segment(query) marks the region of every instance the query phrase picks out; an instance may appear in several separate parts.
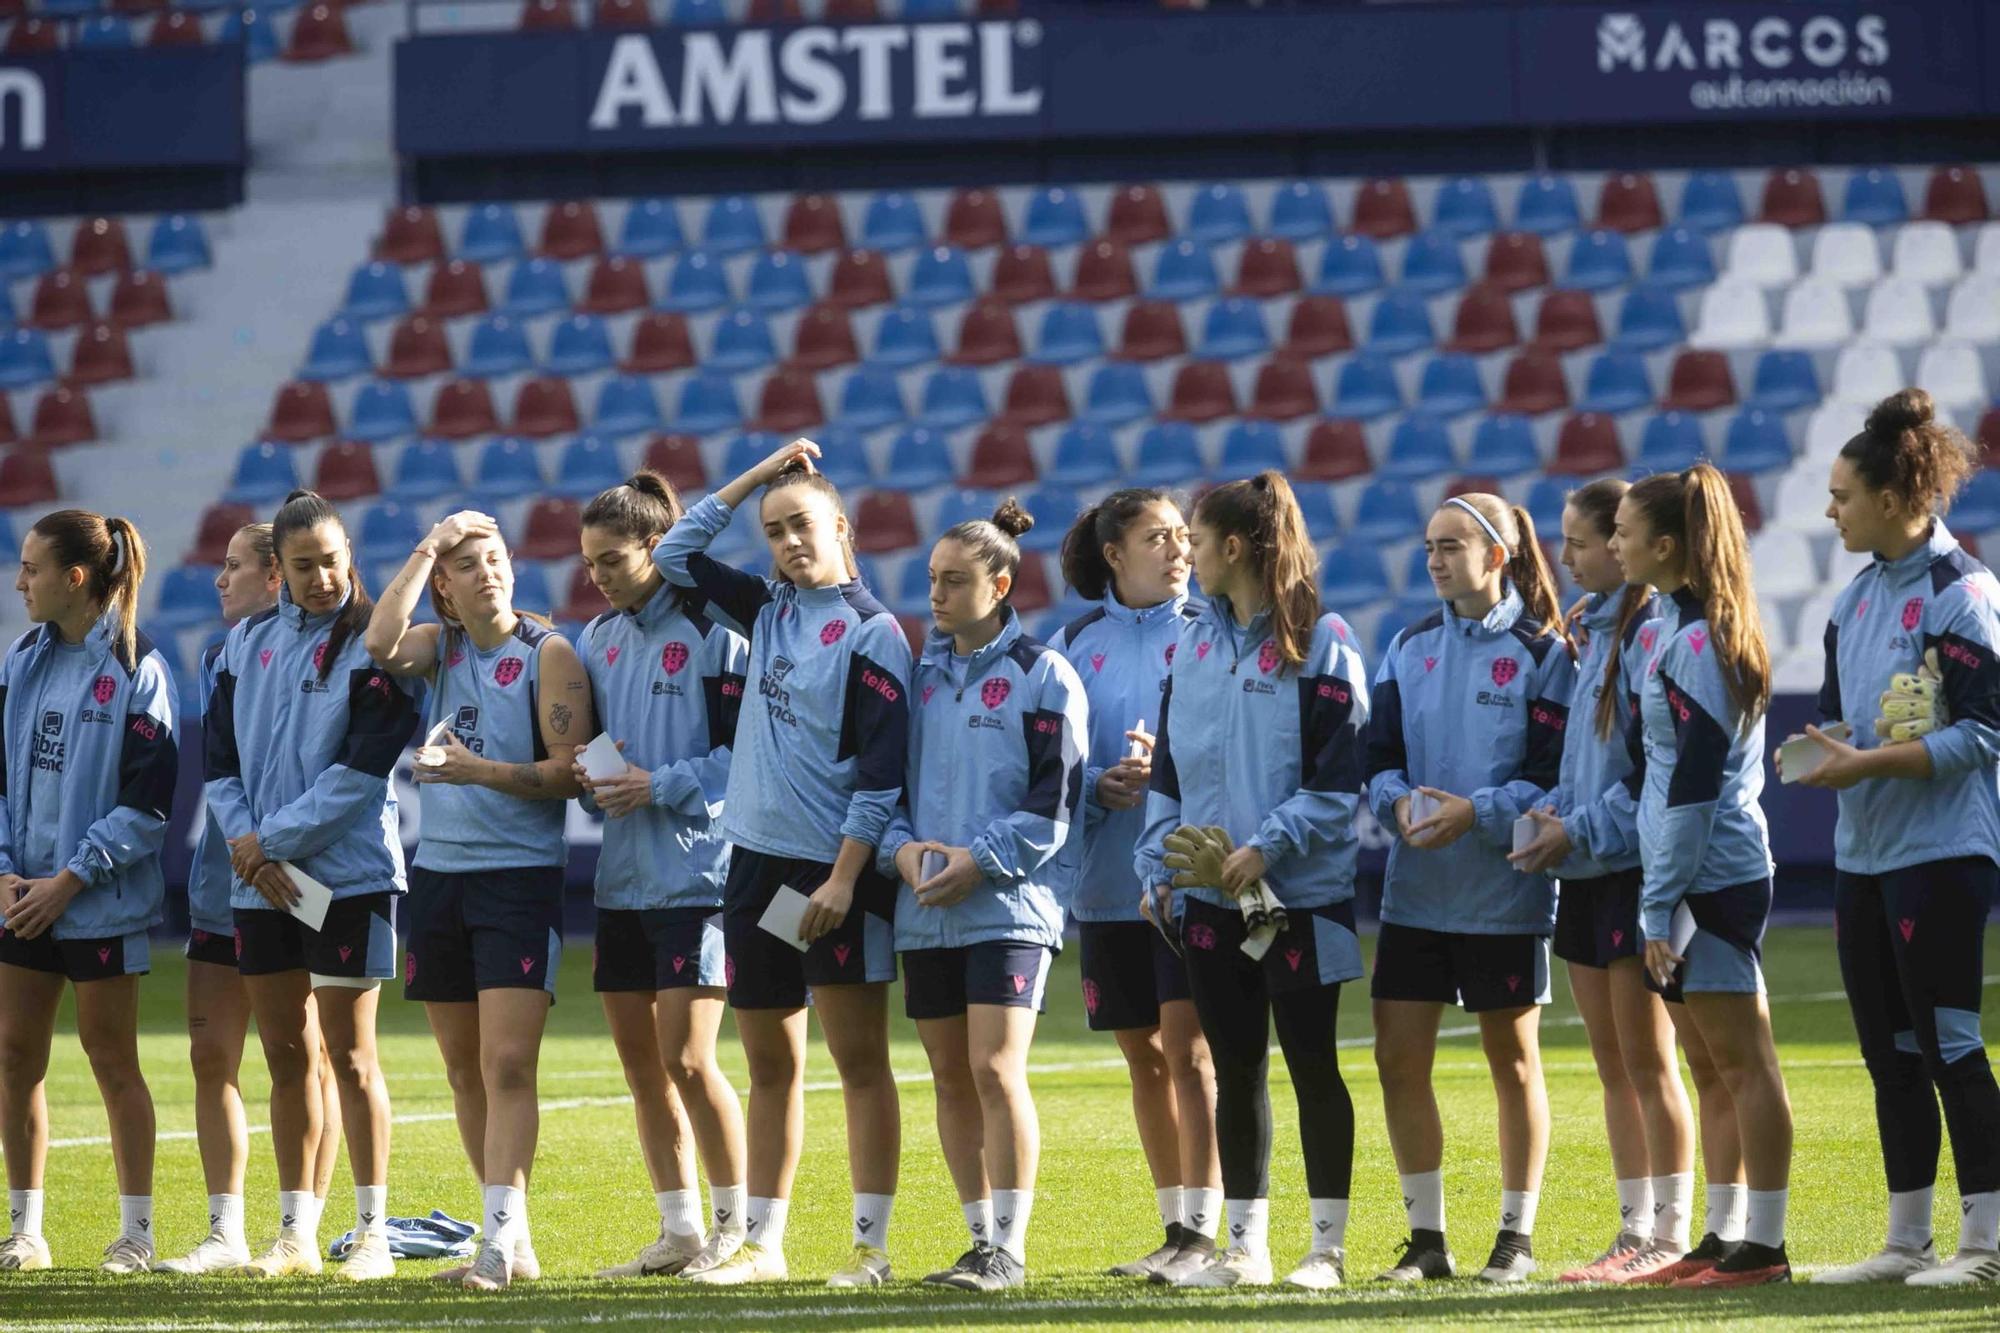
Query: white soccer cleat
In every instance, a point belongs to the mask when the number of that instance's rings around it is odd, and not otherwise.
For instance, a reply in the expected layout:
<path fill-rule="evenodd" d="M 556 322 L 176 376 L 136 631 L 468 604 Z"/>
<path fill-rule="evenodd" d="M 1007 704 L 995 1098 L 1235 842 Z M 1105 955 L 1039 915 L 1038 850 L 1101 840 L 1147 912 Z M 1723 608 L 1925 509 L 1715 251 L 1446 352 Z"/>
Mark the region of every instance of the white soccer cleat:
<path fill-rule="evenodd" d="M 889 1255 L 880 1248 L 862 1243 L 853 1245 L 847 1264 L 829 1276 L 827 1286 L 835 1288 L 856 1288 L 882 1285 L 893 1279 Z"/>
<path fill-rule="evenodd" d="M 1285 1279 L 1286 1286 L 1307 1290 L 1330 1290 L 1344 1285 L 1344 1251 L 1341 1247 L 1311 1250 Z"/>
<path fill-rule="evenodd" d="M 238 1270 L 238 1275 L 251 1278 L 266 1279 L 294 1276 L 317 1276 L 322 1270 L 322 1263 L 315 1243 L 302 1232 L 286 1229 L 280 1231 L 270 1247 L 262 1254 L 252 1259 Z"/>
<path fill-rule="evenodd" d="M 1273 1270 L 1268 1254 L 1254 1255 L 1242 1248 L 1233 1247 L 1211 1258 L 1209 1263 L 1175 1285 L 1190 1288 L 1226 1288 L 1238 1286 L 1269 1286 L 1273 1280 Z"/>
<path fill-rule="evenodd" d="M 1945 1286 L 1968 1285 L 2000 1281 L 2000 1251 L 1960 1249 L 1952 1260 L 1909 1276 L 1905 1281 L 1909 1286 Z"/>
<path fill-rule="evenodd" d="M 747 1242 L 747 1234 L 743 1229 L 712 1232 L 702 1250 L 682 1271 L 682 1276 L 691 1279 L 723 1263 L 732 1257 Z"/>
<path fill-rule="evenodd" d="M 131 1275 L 150 1271 L 155 1257 L 154 1249 L 149 1242 L 121 1235 L 106 1247 L 99 1271 L 115 1275 Z"/>
<path fill-rule="evenodd" d="M 0 1241 L 0 1271 L 33 1271 L 51 1268 L 52 1261 L 47 1241 L 43 1236 L 14 1233 Z"/>
<path fill-rule="evenodd" d="M 479 1249 L 469 1270 L 461 1281 L 464 1289 L 487 1292 L 505 1290 L 511 1282 L 511 1250 L 486 1242 Z"/>
<path fill-rule="evenodd" d="M 158 1271 L 182 1275 L 194 1275 L 235 1272 L 249 1263 L 251 1257 L 245 1244 L 241 1240 L 230 1238 L 218 1227 L 185 1256 L 159 1262 L 153 1267 Z"/>
<path fill-rule="evenodd" d="M 657 1277 L 671 1277 L 684 1273 L 703 1252 L 702 1238 L 695 1236 L 663 1235 L 651 1242 L 632 1260 L 597 1271 L 596 1277 L 608 1279 Z"/>
<path fill-rule="evenodd" d="M 1933 1243 L 1927 1243 L 1921 1250 L 1890 1244 L 1876 1254 L 1854 1263 L 1822 1271 L 1812 1276 L 1814 1284 L 1859 1284 L 1885 1282 L 1901 1282 L 1915 1274 L 1934 1268 L 1937 1262 Z"/>
<path fill-rule="evenodd" d="M 340 1279 L 351 1282 L 371 1281 L 393 1277 L 396 1270 L 387 1235 L 380 1232 L 368 1232 L 359 1237 L 335 1275 Z"/>
<path fill-rule="evenodd" d="M 771 1251 L 754 1242 L 744 1241 L 733 1253 L 705 1270 L 688 1274 L 688 1280 L 695 1283 L 727 1286 L 786 1280 L 789 1273 L 782 1252 Z"/>

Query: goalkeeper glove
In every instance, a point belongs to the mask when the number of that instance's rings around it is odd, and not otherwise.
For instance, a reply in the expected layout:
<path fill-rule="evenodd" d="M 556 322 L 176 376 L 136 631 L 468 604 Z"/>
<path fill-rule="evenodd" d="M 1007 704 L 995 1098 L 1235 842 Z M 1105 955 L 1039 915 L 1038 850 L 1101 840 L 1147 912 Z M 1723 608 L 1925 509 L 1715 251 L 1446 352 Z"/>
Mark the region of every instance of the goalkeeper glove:
<path fill-rule="evenodd" d="M 1917 673 L 1896 673 L 1891 679 L 1890 688 L 1881 694 L 1875 730 L 1879 738 L 1894 742 L 1903 742 L 1918 739 L 1948 725 L 1937 649 L 1927 650 Z"/>
<path fill-rule="evenodd" d="M 1235 849 L 1227 833 L 1219 828 L 1186 825 L 1179 828 L 1165 837 L 1163 865 L 1176 873 L 1171 881 L 1176 888 L 1202 887 L 1221 890 L 1223 862 Z"/>

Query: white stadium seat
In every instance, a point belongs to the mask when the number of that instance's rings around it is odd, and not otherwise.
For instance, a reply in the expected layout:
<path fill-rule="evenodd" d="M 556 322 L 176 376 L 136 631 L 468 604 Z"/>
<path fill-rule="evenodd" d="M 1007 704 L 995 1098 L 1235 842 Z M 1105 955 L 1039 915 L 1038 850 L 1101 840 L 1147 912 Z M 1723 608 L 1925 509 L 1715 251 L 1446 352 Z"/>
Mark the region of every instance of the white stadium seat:
<path fill-rule="evenodd" d="M 1928 292 L 1916 280 L 1905 277 L 1892 277 L 1875 285 L 1869 292 L 1863 319 L 1863 334 L 1871 339 L 1897 346 L 1911 346 L 1925 342 L 1935 335 L 1936 329 Z"/>
<path fill-rule="evenodd" d="M 1758 593 L 1764 598 L 1783 598 L 1802 597 L 1819 586 L 1819 572 L 1811 544 L 1802 532 L 1782 527 L 1768 526 L 1751 538 L 1749 547 Z"/>
<path fill-rule="evenodd" d="M 1825 458 L 1811 454 L 1810 442 L 1808 455 L 1792 467 L 1778 483 L 1775 500 L 1775 520 L 1784 527 L 1809 534 L 1822 534 L 1831 526 L 1823 514 L 1829 500 L 1828 454 Z"/>
<path fill-rule="evenodd" d="M 1947 286 L 1962 274 L 1962 264 L 1956 234 L 1952 228 L 1943 222 L 1919 221 L 1906 224 L 1898 231 L 1894 244 L 1891 268 L 1895 275 L 1928 286 Z"/>
<path fill-rule="evenodd" d="M 1948 335 L 1977 342 L 2000 342 L 2000 270 L 1992 273 L 1976 273 L 1961 280 L 1952 290 L 1947 302 L 1945 331 Z"/>
<path fill-rule="evenodd" d="M 1976 417 L 1991 399 L 1980 354 L 1977 348 L 1966 342 L 1947 340 L 1935 343 L 1926 348 L 1918 362 L 1915 383 L 1929 392 L 1938 403 L 1948 408 L 1965 412 Z"/>
<path fill-rule="evenodd" d="M 1822 279 L 1814 278 L 1801 282 L 1786 293 L 1781 327 L 1774 341 L 1779 346 L 1788 348 L 1827 349 L 1838 346 L 1852 337 L 1854 332 L 1848 295 L 1840 287 Z"/>
<path fill-rule="evenodd" d="M 1741 226 L 1730 236 L 1723 276 L 1724 280 L 1744 282 L 1762 288 L 1775 288 L 1788 285 L 1798 277 L 1797 257 L 1791 233 L 1787 228 L 1773 224 L 1761 223 Z"/>
<path fill-rule="evenodd" d="M 1873 228 L 1857 223 L 1837 223 L 1822 227 L 1813 241 L 1811 274 L 1813 278 L 1843 287 L 1868 286 L 1882 276 L 1880 247 Z"/>
<path fill-rule="evenodd" d="M 1775 693 L 1816 695 L 1824 680 L 1824 651 L 1820 640 L 1815 639 L 1810 642 L 1803 642 L 1794 647 L 1781 658 L 1776 659 L 1773 672 L 1772 688 Z M 1782 741 L 1783 737 L 1768 737 L 1773 746 Z"/>
<path fill-rule="evenodd" d="M 1702 293 L 1695 327 L 1689 338 L 1690 345 L 1702 348 L 1730 349 L 1756 347 L 1770 340 L 1771 333 L 1765 295 L 1758 287 L 1743 282 L 1719 281 Z"/>
<path fill-rule="evenodd" d="M 1866 408 L 1907 386 L 1898 355 L 1893 348 L 1874 343 L 1863 342 L 1851 344 L 1842 350 L 1835 364 L 1832 389 L 1832 397 L 1862 406 L 1864 417 Z"/>
<path fill-rule="evenodd" d="M 1851 437 L 1861 430 L 1874 398 L 1865 403 L 1841 401 L 1837 395 L 1824 401 L 1808 419 L 1805 456 L 1825 465 Z"/>

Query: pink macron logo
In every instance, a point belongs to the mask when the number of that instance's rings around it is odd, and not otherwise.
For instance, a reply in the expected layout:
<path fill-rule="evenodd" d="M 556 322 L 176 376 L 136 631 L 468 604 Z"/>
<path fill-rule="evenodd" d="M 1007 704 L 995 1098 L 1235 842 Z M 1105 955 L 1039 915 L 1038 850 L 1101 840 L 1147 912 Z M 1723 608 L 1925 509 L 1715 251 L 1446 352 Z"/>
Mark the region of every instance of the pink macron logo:
<path fill-rule="evenodd" d="M 273 656 L 273 650 L 269 648 L 260 650 L 259 655 L 260 667 L 268 669 Z"/>
<path fill-rule="evenodd" d="M 928 705 L 937 688 L 935 685 L 925 685 L 921 692 L 921 697 L 923 705 Z"/>
<path fill-rule="evenodd" d="M 621 651 L 620 646 L 613 645 L 606 648 L 605 656 L 607 664 L 615 666 Z"/>
<path fill-rule="evenodd" d="M 1697 656 L 1702 655 L 1709 640 L 1709 636 L 1707 632 L 1698 628 L 1691 631 L 1688 636 L 1689 644 Z"/>
<path fill-rule="evenodd" d="M 446 662 L 447 668 L 454 668 L 458 666 L 464 661 L 465 655 L 462 649 L 454 648 Z"/>
<path fill-rule="evenodd" d="M 1439 659 L 1435 656 L 1427 656 L 1423 658 L 1427 675 L 1433 672 Z"/>
<path fill-rule="evenodd" d="M 1102 672 L 1107 657 L 1105 653 L 1100 652 L 1091 655 L 1090 660 L 1095 672 Z"/>

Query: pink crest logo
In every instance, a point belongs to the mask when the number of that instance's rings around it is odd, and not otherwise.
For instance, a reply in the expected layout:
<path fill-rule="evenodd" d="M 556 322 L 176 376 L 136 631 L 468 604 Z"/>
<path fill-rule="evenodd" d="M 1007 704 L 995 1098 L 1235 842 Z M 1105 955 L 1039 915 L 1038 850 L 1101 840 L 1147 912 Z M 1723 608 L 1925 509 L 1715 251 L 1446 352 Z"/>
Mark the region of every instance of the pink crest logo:
<path fill-rule="evenodd" d="M 1295 973 L 1299 970 L 1303 956 L 1302 950 L 1297 948 L 1290 948 L 1285 951 L 1285 958 L 1291 970 Z"/>
<path fill-rule="evenodd" d="M 843 619 L 836 619 L 826 624 L 819 633 L 820 641 L 823 646 L 831 646 L 843 638 L 847 630 L 847 622 Z"/>
<path fill-rule="evenodd" d="M 1174 662 L 1177 644 L 1169 644 L 1164 651 L 1164 658 L 1166 666 L 1171 667 Z"/>
<path fill-rule="evenodd" d="M 661 663 L 663 668 L 669 676 L 677 674 L 685 667 L 689 659 L 689 651 L 687 645 L 679 641 L 672 641 L 662 648 Z"/>
<path fill-rule="evenodd" d="M 521 676 L 525 665 L 522 659 L 515 657 L 502 658 L 495 668 L 494 677 L 496 684 L 503 688 L 510 686 Z"/>
<path fill-rule="evenodd" d="M 1688 636 L 1688 642 L 1697 656 L 1701 655 L 1704 651 L 1709 638 L 1707 631 L 1696 629 L 1690 632 Z"/>
<path fill-rule="evenodd" d="M 323 640 L 314 647 L 311 659 L 313 667 L 316 672 L 324 670 L 324 664 L 328 648 L 328 642 Z"/>
<path fill-rule="evenodd" d="M 259 653 L 260 666 L 267 669 L 273 656 L 273 650 L 269 648 L 264 648 Z"/>
<path fill-rule="evenodd" d="M 1093 1015 L 1097 1012 L 1101 1002 L 1101 994 L 1095 981 L 1085 977 L 1082 983 L 1082 993 L 1087 1013 Z"/>
<path fill-rule="evenodd" d="M 1093 654 L 1090 659 L 1093 666 L 1094 671 L 1101 672 L 1107 655 L 1101 652 Z"/>
<path fill-rule="evenodd" d="M 605 654 L 606 661 L 608 665 L 614 665 L 618 659 L 621 649 L 616 645 L 612 645 L 607 648 Z"/>
<path fill-rule="evenodd" d="M 930 701 L 937 688 L 935 685 L 928 685 L 922 688 L 922 701 L 926 706 Z"/>
<path fill-rule="evenodd" d="M 1902 610 L 1901 622 L 1903 627 L 1906 631 L 1915 631 L 1920 621 L 1924 603 L 1921 597 L 1908 600 Z"/>
<path fill-rule="evenodd" d="M 1259 648 L 1258 659 L 1258 665 L 1261 673 L 1268 674 L 1276 668 L 1280 659 L 1277 647 L 1274 640 L 1267 639 Z"/>
<path fill-rule="evenodd" d="M 1501 657 L 1494 660 L 1491 666 L 1491 678 L 1496 686 L 1505 687 L 1517 677 L 1519 670 L 1519 663 L 1513 657 Z"/>
<path fill-rule="evenodd" d="M 980 697 L 985 706 L 990 710 L 996 709 L 1004 703 L 1011 693 L 1011 683 L 1003 678 L 990 678 L 982 685 Z"/>
<path fill-rule="evenodd" d="M 93 697 L 99 705 L 105 705 L 110 702 L 115 692 L 116 687 L 114 678 L 107 674 L 98 676 L 93 684 L 92 691 Z"/>
<path fill-rule="evenodd" d="M 1204 660 L 1211 650 L 1212 646 L 1210 642 L 1204 641 L 1197 644 L 1196 648 L 1198 660 Z"/>
<path fill-rule="evenodd" d="M 1650 624 L 1642 627 L 1639 633 L 1639 638 L 1643 648 L 1649 653 L 1653 650 L 1657 641 L 1657 628 Z"/>
<path fill-rule="evenodd" d="M 1438 660 L 1436 656 L 1424 656 L 1424 662 L 1427 675 L 1434 670 Z"/>
<path fill-rule="evenodd" d="M 1202 922 L 1187 927 L 1187 936 L 1190 943 L 1203 950 L 1213 950 L 1217 944 L 1217 937 L 1214 928 Z"/>

